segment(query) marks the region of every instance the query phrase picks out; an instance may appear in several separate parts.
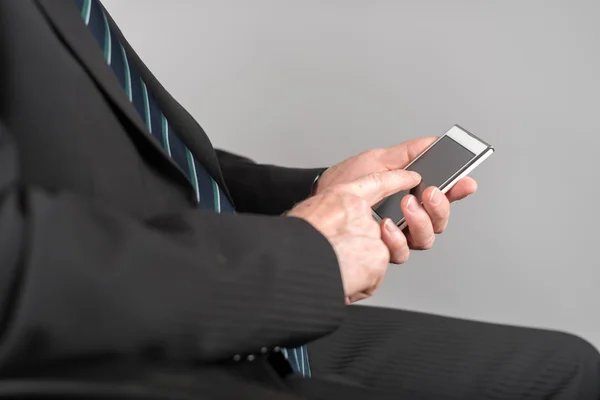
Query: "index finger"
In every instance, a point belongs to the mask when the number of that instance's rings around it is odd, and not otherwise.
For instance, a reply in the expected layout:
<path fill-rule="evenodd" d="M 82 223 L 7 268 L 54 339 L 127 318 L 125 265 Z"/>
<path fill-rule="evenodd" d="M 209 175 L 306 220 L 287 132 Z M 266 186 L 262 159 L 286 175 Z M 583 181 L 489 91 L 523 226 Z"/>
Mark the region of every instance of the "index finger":
<path fill-rule="evenodd" d="M 380 159 L 388 169 L 392 170 L 393 169 L 404 168 L 414 159 L 436 141 L 439 137 L 425 137 L 411 140 L 388 148 L 384 150 Z"/>
<path fill-rule="evenodd" d="M 395 170 L 379 172 L 371 174 L 344 185 L 345 190 L 365 200 L 372 206 L 387 197 L 398 192 L 411 189 L 419 184 L 421 180 L 421 176 L 417 173 L 413 171 L 407 171 L 403 169 L 397 169 Z"/>

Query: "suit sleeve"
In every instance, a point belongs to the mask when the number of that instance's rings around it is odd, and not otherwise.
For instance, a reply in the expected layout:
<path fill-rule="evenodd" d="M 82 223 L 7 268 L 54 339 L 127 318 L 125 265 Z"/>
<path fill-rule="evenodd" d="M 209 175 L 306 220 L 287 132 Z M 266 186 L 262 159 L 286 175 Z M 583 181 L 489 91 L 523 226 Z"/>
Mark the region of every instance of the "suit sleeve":
<path fill-rule="evenodd" d="M 73 358 L 113 355 L 136 358 L 150 353 L 175 362 L 208 362 L 230 359 L 233 355 L 257 353 L 262 347 L 295 346 L 326 334 L 337 327 L 344 315 L 344 295 L 336 256 L 328 241 L 309 224 L 297 218 L 244 215 L 219 215 L 193 209 L 140 221 L 74 194 L 25 185 L 21 181 L 17 147 L 7 131 L 0 127 L 0 369 L 14 365 L 29 365 Z"/>
<path fill-rule="evenodd" d="M 325 168 L 306 169 L 281 167 L 256 163 L 249 159 L 220 150 L 217 150 L 220 165 L 228 188 L 232 196 L 237 209 L 241 212 L 246 212 L 270 215 L 279 215 L 290 209 L 297 203 L 310 196 L 313 183 L 316 177 L 323 172 Z"/>

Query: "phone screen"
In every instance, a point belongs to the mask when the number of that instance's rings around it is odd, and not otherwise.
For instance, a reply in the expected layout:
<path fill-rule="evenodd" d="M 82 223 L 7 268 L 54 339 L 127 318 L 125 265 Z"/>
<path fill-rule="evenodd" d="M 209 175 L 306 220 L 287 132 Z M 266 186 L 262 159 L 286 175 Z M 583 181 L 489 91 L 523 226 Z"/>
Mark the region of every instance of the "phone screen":
<path fill-rule="evenodd" d="M 422 179 L 421 183 L 417 186 L 409 191 L 402 191 L 386 198 L 373 207 L 374 211 L 383 219 L 388 217 L 397 223 L 404 218 L 400 205 L 402 198 L 410 193 L 416 196 L 420 202 L 422 193 L 427 187 L 434 186 L 439 187 L 454 175 L 464 166 L 472 160 L 476 155 L 448 136 L 444 136 L 439 141 L 406 169 L 417 172 L 421 175 Z"/>

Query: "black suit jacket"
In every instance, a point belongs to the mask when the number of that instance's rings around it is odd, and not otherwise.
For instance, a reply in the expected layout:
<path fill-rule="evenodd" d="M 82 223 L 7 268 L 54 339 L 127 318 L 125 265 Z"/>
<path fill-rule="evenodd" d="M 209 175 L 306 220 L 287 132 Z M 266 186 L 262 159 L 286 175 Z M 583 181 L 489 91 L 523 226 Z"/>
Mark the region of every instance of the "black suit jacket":
<path fill-rule="evenodd" d="M 134 362 L 150 359 L 163 365 L 187 363 L 211 364 L 282 346 L 296 346 L 327 334 L 340 324 L 345 310 L 342 284 L 336 257 L 327 240 L 304 220 L 276 216 L 307 196 L 317 170 L 290 169 L 256 164 L 244 158 L 215 150 L 197 122 L 174 100 L 136 56 L 131 57 L 157 102 L 186 145 L 221 185 L 242 215 L 220 215 L 196 209 L 193 190 L 181 171 L 146 130 L 145 125 L 129 101 L 80 16 L 73 0 L 0 0 L 0 377 L 18 370 L 95 357 Z M 130 54 L 135 54 L 124 39 L 120 37 Z"/>

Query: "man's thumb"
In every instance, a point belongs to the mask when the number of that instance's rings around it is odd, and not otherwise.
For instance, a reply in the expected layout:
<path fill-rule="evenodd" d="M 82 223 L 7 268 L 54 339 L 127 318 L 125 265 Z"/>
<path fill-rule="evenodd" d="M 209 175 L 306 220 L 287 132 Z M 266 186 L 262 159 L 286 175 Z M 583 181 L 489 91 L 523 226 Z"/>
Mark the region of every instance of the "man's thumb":
<path fill-rule="evenodd" d="M 368 202 L 371 206 L 391 195 L 401 191 L 410 189 L 418 185 L 421 181 L 421 177 L 418 173 L 411 171 L 407 171 L 403 169 L 397 169 L 389 171 L 376 172 L 356 180 L 349 185 L 349 189 L 353 194 L 362 198 Z"/>

